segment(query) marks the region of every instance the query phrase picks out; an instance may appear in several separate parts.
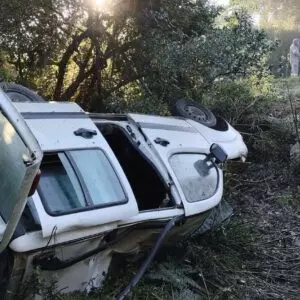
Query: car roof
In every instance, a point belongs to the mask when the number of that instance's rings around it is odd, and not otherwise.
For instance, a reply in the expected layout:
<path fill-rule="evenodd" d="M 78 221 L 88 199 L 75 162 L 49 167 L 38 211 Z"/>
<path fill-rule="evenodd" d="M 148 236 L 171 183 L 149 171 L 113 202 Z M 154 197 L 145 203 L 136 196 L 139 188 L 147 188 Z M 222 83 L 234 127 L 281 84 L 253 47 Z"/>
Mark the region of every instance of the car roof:
<path fill-rule="evenodd" d="M 107 148 L 105 141 L 98 131 L 96 126 L 86 113 L 76 103 L 55 103 L 14 103 L 15 106 L 21 114 L 38 141 L 43 151 L 56 151 L 70 149 L 103 148 Z M 94 130 L 99 133 L 95 137 L 88 139 L 75 135 L 73 132 L 81 128 L 92 130 Z"/>
<path fill-rule="evenodd" d="M 22 114 L 27 114 L 50 113 L 48 114 L 55 113 L 85 113 L 83 109 L 78 105 L 76 103 L 70 102 L 49 102 L 41 103 L 19 102 L 14 102 L 14 104 L 18 111 Z"/>

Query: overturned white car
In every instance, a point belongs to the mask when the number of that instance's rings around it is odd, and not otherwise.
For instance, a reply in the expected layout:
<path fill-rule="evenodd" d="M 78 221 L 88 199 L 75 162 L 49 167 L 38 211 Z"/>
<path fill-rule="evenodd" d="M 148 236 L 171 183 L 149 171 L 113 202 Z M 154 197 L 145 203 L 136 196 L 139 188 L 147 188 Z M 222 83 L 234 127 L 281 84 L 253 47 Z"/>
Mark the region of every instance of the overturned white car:
<path fill-rule="evenodd" d="M 43 278 L 57 280 L 58 287 L 65 292 L 76 290 L 88 290 L 92 287 L 99 287 L 107 273 L 113 253 L 128 253 L 149 248 L 161 232 L 159 242 L 165 235 L 172 242 L 200 227 L 211 209 L 221 201 L 223 190 L 222 163 L 227 159 L 246 158 L 247 149 L 240 134 L 221 118 L 211 118 L 206 111 L 188 101 L 180 100 L 176 108 L 192 118 L 176 117 L 164 117 L 134 114 L 121 115 L 99 114 L 89 114 L 73 103 L 14 102 L 14 106 L 0 88 L 0 153 L 0 235 L 2 239 L 0 246 L 0 270 L 2 298 L 14 298 L 22 284 L 28 280 L 37 266 Z M 26 97 L 34 97 L 34 93 L 9 86 L 3 88 L 13 100 L 26 101 Z M 36 190 L 36 175 L 41 176 Z M 209 124 L 203 125 L 207 120 Z"/>

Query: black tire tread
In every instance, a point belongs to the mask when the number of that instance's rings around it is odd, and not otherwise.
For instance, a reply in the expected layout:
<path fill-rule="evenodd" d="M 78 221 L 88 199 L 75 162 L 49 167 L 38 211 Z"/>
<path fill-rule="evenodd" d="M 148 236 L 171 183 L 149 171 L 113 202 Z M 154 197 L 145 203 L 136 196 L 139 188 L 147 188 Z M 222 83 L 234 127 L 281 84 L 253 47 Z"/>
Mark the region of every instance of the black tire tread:
<path fill-rule="evenodd" d="M 195 120 L 194 121 L 201 123 L 201 124 L 211 128 L 217 125 L 217 120 L 215 116 L 212 111 L 194 101 L 185 99 L 178 99 L 180 100 L 173 101 L 171 107 L 171 114 L 174 116 L 178 116 L 190 119 L 190 116 L 181 108 L 184 106 L 192 106 L 196 107 L 204 112 L 208 118 L 205 122 L 201 121 Z"/>

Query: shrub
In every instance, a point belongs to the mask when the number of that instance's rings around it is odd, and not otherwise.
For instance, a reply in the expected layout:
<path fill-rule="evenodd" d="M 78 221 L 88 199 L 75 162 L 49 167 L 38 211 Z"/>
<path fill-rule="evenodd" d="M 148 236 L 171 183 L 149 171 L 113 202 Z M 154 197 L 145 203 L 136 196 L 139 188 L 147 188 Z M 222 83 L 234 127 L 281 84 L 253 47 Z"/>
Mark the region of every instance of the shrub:
<path fill-rule="evenodd" d="M 260 86 L 257 90 L 254 84 L 247 80 L 239 80 L 237 81 L 222 81 L 216 82 L 211 90 L 203 95 L 202 103 L 210 108 L 233 124 L 242 123 L 242 124 L 249 123 L 258 122 L 261 118 L 265 116 L 273 101 L 277 99 L 275 95 L 270 92 L 259 92 Z"/>

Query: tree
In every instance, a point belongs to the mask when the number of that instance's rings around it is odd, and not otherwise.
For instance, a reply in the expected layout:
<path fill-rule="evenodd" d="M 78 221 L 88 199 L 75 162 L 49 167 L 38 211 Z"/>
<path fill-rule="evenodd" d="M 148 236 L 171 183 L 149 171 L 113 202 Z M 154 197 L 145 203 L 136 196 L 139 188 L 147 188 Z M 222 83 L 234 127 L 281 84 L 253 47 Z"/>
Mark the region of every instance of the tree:
<path fill-rule="evenodd" d="M 300 2 L 296 0 L 287 0 L 283 1 L 277 0 L 252 0 L 248 1 L 244 0 L 231 0 L 231 4 L 236 6 L 243 7 L 251 13 L 259 16 L 259 27 L 267 31 L 270 36 L 275 40 L 279 40 L 279 46 L 276 52 L 273 54 L 270 62 L 273 66 L 273 70 L 276 74 L 280 74 L 280 64 L 282 57 L 288 58 L 287 57 L 292 40 L 300 37 Z"/>
<path fill-rule="evenodd" d="M 9 63 L 15 66 L 18 74 L 17 80 L 38 89 L 44 95 L 53 100 L 74 100 L 87 109 L 98 111 L 107 106 L 111 109 L 119 109 L 132 103 L 149 101 L 159 108 L 158 103 L 166 103 L 177 97 L 185 96 L 198 97 L 204 90 L 209 89 L 217 78 L 233 78 L 247 76 L 254 72 L 262 73 L 266 71 L 265 58 L 274 46 L 263 32 L 253 29 L 249 17 L 243 13 L 237 12 L 228 18 L 223 28 L 216 27 L 214 22 L 220 11 L 205 0 L 190 1 L 186 0 L 143 0 L 111 1 L 109 7 L 104 11 L 99 9 L 93 0 L 28 0 L 24 10 L 24 3 L 16 0 L 3 0 L 0 12 L 0 46 L 9 58 Z"/>

